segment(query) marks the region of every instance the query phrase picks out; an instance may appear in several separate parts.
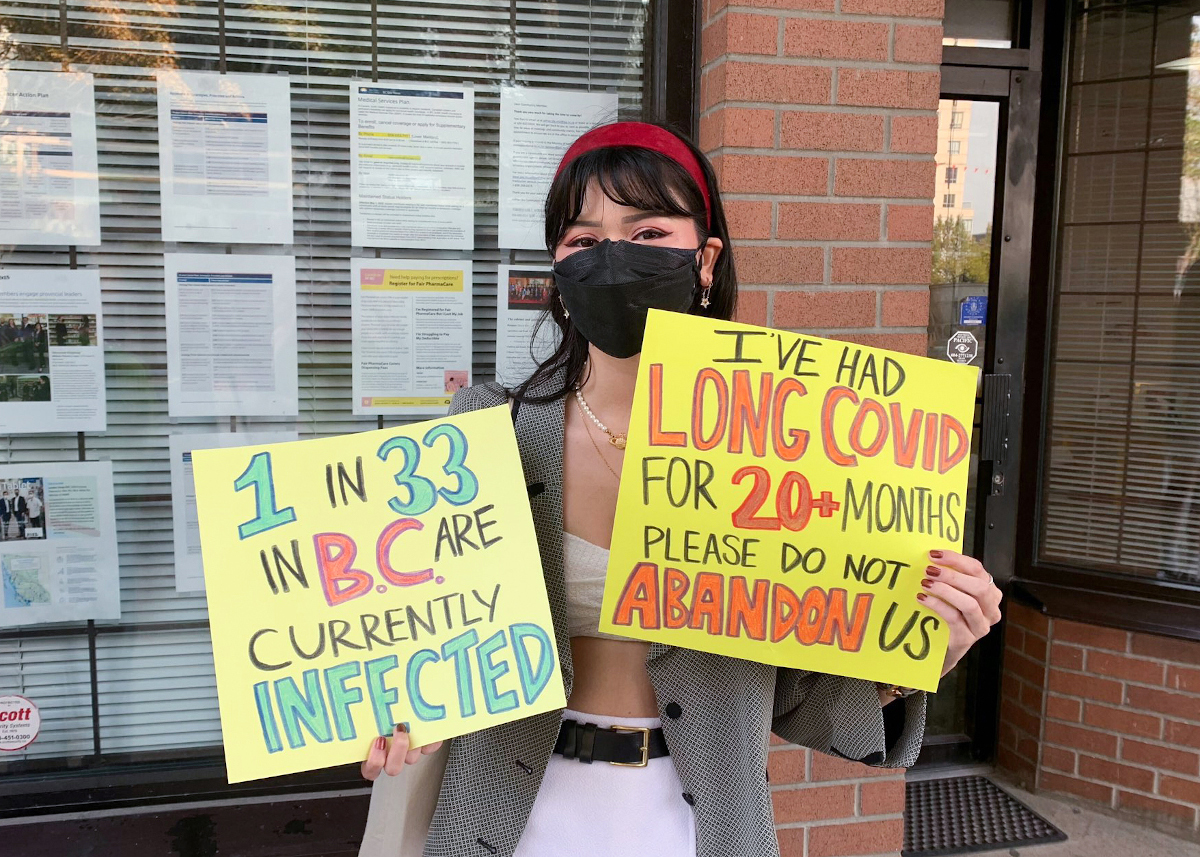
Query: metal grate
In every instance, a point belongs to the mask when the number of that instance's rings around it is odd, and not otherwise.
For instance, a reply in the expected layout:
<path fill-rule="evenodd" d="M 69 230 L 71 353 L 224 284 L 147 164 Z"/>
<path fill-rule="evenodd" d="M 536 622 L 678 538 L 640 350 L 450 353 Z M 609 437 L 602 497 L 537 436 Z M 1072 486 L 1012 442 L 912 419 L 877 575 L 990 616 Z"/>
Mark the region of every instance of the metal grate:
<path fill-rule="evenodd" d="M 1065 834 L 981 775 L 909 783 L 906 791 L 904 857 L 929 857 L 1062 841 L 1068 839 Z"/>

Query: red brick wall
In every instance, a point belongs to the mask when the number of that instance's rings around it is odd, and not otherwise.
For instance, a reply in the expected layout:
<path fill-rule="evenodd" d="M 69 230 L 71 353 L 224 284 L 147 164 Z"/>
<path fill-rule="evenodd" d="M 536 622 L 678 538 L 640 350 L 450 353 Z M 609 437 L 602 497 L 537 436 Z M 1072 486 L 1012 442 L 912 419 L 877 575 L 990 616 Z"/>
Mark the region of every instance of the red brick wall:
<path fill-rule="evenodd" d="M 740 320 L 925 354 L 929 298 L 942 3 L 925 0 L 840 0 L 761 0 L 706 0 L 702 48 L 700 142 L 718 171 L 732 231 L 742 291 Z"/>
<path fill-rule="evenodd" d="M 928 317 L 942 8 L 941 0 L 703 0 L 700 144 L 715 162 L 730 222 L 741 287 L 740 320 L 925 354 Z M 783 857 L 891 854 L 902 846 L 903 772 L 877 770 L 778 744 L 771 749 L 770 772 Z"/>
<path fill-rule="evenodd" d="M 1200 643 L 1051 619 L 1018 604 L 1009 608 L 1006 635 L 999 763 L 1027 785 L 1095 802 L 1108 810 L 1147 819 L 1200 839 Z"/>
<path fill-rule="evenodd" d="M 872 768 L 787 744 L 776 738 L 768 756 L 768 773 L 772 787 L 777 829 L 782 854 L 786 857 L 833 857 L 837 855 L 874 855 L 898 852 L 902 843 L 905 784 L 903 770 Z"/>

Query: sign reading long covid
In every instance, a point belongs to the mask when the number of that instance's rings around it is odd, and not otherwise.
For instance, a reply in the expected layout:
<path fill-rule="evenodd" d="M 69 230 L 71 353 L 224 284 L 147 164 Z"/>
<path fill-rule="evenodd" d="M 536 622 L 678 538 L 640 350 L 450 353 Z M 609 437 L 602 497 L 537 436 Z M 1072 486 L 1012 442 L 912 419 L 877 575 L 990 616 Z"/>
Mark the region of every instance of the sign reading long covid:
<path fill-rule="evenodd" d="M 415 747 L 565 705 L 557 651 L 520 459 L 508 411 L 501 407 L 390 429 L 322 439 L 195 452 L 193 468 L 220 709 L 229 782 L 237 782 L 362 760 L 376 735 L 391 735 L 395 723 L 406 723 Z"/>
<path fill-rule="evenodd" d="M 620 490 L 600 627 L 606 632 L 781 665 L 935 690 L 949 637 L 944 621 L 916 599 L 931 549 L 962 547 L 976 369 L 849 343 L 679 314 L 651 311 L 644 342 Z"/>

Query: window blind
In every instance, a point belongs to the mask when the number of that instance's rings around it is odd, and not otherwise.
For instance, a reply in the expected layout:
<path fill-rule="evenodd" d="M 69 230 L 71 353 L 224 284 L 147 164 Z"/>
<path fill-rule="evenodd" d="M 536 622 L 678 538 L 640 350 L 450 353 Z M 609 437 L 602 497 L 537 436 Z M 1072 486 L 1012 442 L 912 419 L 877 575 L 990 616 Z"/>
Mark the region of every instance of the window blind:
<path fill-rule="evenodd" d="M 1058 270 L 1055 291 L 1046 462 L 1041 489 L 1041 558 L 1052 562 L 1119 573 L 1160 578 L 1200 586 L 1200 210 L 1196 181 L 1200 173 L 1200 3 L 1084 3 L 1077 4 L 1070 71 Z"/>
<path fill-rule="evenodd" d="M 92 756 L 93 697 L 99 709 L 99 760 L 219 753 L 220 733 L 204 596 L 175 594 L 167 436 L 172 433 L 230 429 L 231 420 L 171 419 L 167 414 L 163 252 L 227 252 L 225 245 L 164 243 L 160 239 L 155 70 L 161 67 L 288 76 L 291 95 L 295 238 L 292 247 L 238 245 L 235 252 L 288 254 L 296 257 L 300 403 L 296 420 L 237 418 L 234 428 L 249 431 L 296 426 L 302 439 L 370 429 L 397 421 L 353 416 L 351 408 L 350 258 L 363 256 L 457 258 L 459 253 L 350 247 L 349 81 L 363 79 L 469 84 L 475 90 L 475 242 L 474 261 L 474 377 L 486 381 L 495 370 L 497 265 L 544 263 L 542 254 L 497 249 L 499 94 L 501 84 L 617 92 L 621 118 L 640 118 L 647 5 L 644 0 L 468 2 L 240 2 L 65 2 L 8 4 L 0 18 L 8 68 L 51 72 L 65 67 L 95 75 L 103 244 L 76 251 L 75 265 L 100 270 L 104 306 L 108 432 L 84 435 L 17 435 L 0 438 L 0 461 L 11 463 L 77 459 L 112 460 L 117 498 L 122 620 L 99 626 L 91 648 L 84 627 L 62 627 L 54 636 L 17 632 L 0 633 L 0 680 L 5 692 L 25 693 L 42 707 L 44 733 L 26 752 L 5 755 L 0 772 L 75 764 L 73 757 Z M 71 265 L 70 247 L 14 248 L 0 252 L 3 267 L 55 267 Z"/>

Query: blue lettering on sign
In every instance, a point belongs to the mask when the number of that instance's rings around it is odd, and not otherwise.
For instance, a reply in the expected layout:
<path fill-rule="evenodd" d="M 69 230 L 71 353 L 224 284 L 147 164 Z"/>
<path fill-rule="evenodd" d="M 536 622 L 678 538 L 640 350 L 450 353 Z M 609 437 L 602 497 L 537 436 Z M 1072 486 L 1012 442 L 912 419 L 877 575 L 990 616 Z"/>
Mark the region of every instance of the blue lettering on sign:
<path fill-rule="evenodd" d="M 963 326 L 986 325 L 987 315 L 988 297 L 984 296 L 969 296 L 962 299 L 960 303 L 960 317 L 959 324 Z"/>

